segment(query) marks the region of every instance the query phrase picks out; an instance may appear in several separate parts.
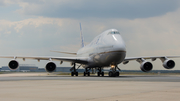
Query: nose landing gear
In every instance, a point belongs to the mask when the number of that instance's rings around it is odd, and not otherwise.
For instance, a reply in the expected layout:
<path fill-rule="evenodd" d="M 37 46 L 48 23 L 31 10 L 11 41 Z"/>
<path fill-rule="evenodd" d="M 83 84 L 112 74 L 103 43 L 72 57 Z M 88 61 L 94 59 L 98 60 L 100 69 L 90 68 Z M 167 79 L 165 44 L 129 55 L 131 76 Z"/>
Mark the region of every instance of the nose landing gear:
<path fill-rule="evenodd" d="M 109 73 L 109 77 L 117 77 L 121 74 L 120 73 L 116 71 L 117 72 L 113 71 L 110 71 Z"/>
<path fill-rule="evenodd" d="M 109 77 L 119 77 L 120 73 L 119 71 L 122 71 L 117 66 L 113 67 L 110 69 L 111 71 L 109 72 Z M 118 69 L 118 70 L 117 69 Z M 119 70 L 119 71 L 118 70 Z"/>

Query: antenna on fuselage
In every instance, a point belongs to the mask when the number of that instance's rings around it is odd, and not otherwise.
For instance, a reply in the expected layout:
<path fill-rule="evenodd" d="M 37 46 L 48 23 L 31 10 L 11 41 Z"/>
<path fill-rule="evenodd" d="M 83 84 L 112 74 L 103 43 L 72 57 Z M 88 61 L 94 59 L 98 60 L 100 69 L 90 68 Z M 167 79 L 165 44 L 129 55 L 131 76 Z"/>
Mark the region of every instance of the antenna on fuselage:
<path fill-rule="evenodd" d="M 81 41 L 81 47 L 82 47 L 86 46 L 84 44 L 84 39 L 82 33 L 81 22 L 80 24 L 80 29 Z"/>

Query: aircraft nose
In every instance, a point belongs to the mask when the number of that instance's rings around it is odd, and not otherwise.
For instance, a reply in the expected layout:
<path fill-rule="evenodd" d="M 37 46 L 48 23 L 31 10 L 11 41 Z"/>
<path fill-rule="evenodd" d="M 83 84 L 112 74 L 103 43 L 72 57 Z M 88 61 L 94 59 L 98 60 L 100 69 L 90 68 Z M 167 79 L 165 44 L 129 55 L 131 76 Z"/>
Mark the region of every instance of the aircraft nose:
<path fill-rule="evenodd" d="M 126 48 L 125 43 L 121 36 L 122 35 L 112 35 L 112 36 L 114 40 L 115 41 L 113 46 L 116 51 L 126 51 Z"/>

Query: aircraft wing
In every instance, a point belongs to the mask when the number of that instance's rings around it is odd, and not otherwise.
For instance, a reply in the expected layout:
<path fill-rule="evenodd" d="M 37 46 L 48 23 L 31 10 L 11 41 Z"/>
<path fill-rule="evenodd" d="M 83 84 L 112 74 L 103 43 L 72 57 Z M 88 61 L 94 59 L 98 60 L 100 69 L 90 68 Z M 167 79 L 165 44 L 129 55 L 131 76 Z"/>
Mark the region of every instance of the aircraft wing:
<path fill-rule="evenodd" d="M 31 56 L 28 57 L 24 56 L 0 56 L 0 58 L 4 58 L 17 59 L 21 59 L 25 60 L 26 59 L 34 59 L 39 61 L 42 60 L 49 60 L 62 61 L 73 62 L 74 63 L 87 64 L 88 62 L 88 58 L 86 57 L 54 57 L 46 56 L 48 57 L 44 56 L 45 57 Z"/>
<path fill-rule="evenodd" d="M 53 52 L 60 53 L 73 55 L 77 55 L 77 53 L 68 52 L 56 51 L 50 51 Z"/>
<path fill-rule="evenodd" d="M 150 60 L 155 61 L 157 59 L 161 59 L 166 58 L 164 59 L 171 58 L 180 58 L 180 56 L 145 56 L 143 57 L 126 57 L 123 62 L 123 64 L 125 64 L 129 62 L 129 61 L 136 60 L 137 61 L 139 59 L 146 59 L 144 60 L 148 59 L 152 59 Z"/>

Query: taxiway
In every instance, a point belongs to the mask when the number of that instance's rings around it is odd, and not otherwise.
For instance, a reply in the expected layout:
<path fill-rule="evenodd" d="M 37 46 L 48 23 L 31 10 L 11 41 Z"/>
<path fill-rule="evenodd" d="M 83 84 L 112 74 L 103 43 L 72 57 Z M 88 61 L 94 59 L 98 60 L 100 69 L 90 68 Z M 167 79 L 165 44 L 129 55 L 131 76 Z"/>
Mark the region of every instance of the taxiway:
<path fill-rule="evenodd" d="M 106 76 L 104 77 L 90 76 L 92 77 L 85 77 L 81 76 L 77 77 L 72 77 L 67 75 L 61 76 L 63 75 L 44 75 L 44 74 L 40 76 L 27 74 L 28 75 L 9 74 L 9 76 L 5 74 L 0 74 L 0 101 L 37 101 L 41 100 L 46 101 L 162 101 L 168 101 L 170 100 L 175 101 L 179 101 L 180 91 L 180 76 L 176 75 L 170 76 L 157 76 L 159 75 L 153 76 L 149 75 L 149 76 L 126 76 L 114 77 L 116 78 Z"/>

